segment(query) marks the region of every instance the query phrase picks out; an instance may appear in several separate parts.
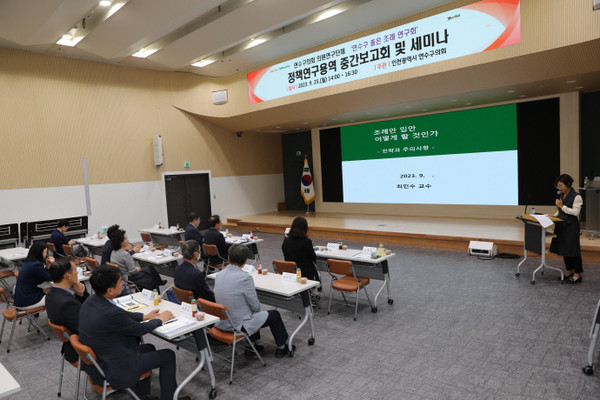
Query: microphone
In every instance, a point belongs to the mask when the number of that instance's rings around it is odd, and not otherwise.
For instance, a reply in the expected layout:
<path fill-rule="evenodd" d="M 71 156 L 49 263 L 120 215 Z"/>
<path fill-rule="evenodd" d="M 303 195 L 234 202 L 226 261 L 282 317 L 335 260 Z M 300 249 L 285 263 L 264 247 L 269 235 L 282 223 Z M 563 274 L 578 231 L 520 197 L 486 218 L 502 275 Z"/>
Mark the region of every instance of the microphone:
<path fill-rule="evenodd" d="M 527 210 L 529 202 L 531 199 L 531 192 L 528 192 L 528 196 L 525 206 L 524 214 L 527 214 Z"/>
<path fill-rule="evenodd" d="M 562 192 L 559 190 L 558 189 L 556 193 L 557 199 L 559 199 L 560 200 L 562 196 Z"/>

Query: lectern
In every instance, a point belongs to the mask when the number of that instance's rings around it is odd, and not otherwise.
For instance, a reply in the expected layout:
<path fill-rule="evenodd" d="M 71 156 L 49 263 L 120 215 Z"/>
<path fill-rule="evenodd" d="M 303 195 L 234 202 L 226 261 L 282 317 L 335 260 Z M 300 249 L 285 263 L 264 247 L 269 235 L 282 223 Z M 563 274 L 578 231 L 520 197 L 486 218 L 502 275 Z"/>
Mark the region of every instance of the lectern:
<path fill-rule="evenodd" d="M 528 251 L 541 255 L 541 264 L 533 271 L 532 276 L 531 285 L 535 284 L 535 275 L 539 270 L 543 276 L 544 268 L 546 268 L 560 272 L 561 276 L 561 281 L 564 282 L 564 274 L 562 270 L 558 268 L 552 267 L 546 264 L 546 236 L 554 236 L 554 234 L 547 232 L 545 228 L 539 223 L 535 217 L 527 214 L 523 214 L 515 218 L 522 220 L 524 224 L 524 259 L 518 264 L 517 268 L 516 277 L 520 277 L 520 267 L 528 258 Z M 558 222 L 562 221 L 561 219 L 554 217 L 549 218 L 554 222 Z"/>

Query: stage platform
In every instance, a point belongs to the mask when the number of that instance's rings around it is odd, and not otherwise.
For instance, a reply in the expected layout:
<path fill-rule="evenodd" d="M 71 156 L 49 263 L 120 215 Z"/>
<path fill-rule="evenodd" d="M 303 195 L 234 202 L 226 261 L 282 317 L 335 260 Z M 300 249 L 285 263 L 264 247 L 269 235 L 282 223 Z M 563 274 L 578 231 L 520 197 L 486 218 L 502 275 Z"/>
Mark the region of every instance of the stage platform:
<path fill-rule="evenodd" d="M 280 211 L 228 219 L 227 225 L 238 229 L 258 232 L 283 233 L 295 217 L 300 215 L 307 219 L 309 226 L 309 236 L 315 238 L 330 238 L 365 242 L 403 245 L 467 251 L 470 240 L 491 241 L 497 245 L 499 253 L 510 253 L 523 255 L 523 223 L 517 219 L 511 220 L 463 218 L 446 218 L 328 213 L 313 212 L 309 214 L 299 211 Z M 589 241 L 589 235 L 584 233 L 581 238 L 583 262 L 600 264 L 600 237 Z M 561 258 L 549 252 L 548 259 L 559 259 Z"/>

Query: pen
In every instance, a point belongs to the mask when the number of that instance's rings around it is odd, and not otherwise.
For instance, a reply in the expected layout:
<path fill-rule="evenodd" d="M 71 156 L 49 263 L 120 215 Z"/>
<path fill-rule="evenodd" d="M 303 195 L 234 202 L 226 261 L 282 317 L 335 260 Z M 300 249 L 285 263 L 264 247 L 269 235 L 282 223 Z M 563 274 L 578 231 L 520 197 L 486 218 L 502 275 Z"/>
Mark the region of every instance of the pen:
<path fill-rule="evenodd" d="M 168 321 L 163 324 L 164 325 L 177 321 L 177 319 L 175 318 L 173 319 L 172 319 Z"/>

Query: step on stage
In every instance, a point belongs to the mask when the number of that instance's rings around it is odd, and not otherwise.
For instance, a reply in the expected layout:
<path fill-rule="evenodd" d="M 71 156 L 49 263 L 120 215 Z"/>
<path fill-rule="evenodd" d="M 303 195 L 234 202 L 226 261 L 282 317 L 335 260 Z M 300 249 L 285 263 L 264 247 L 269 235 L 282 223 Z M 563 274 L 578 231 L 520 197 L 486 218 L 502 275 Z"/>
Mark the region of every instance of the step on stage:
<path fill-rule="evenodd" d="M 228 223 L 232 228 L 235 224 L 241 230 L 282 234 L 296 216 L 302 216 L 307 219 L 309 226 L 309 236 L 313 238 L 330 238 L 364 242 L 402 245 L 467 251 L 470 240 L 491 241 L 497 245 L 499 253 L 511 253 L 523 255 L 523 224 L 520 220 L 420 217 L 381 215 L 347 214 L 312 212 L 308 214 L 301 211 L 280 211 L 235 218 L 229 218 Z M 581 237 L 582 254 L 584 263 L 600 263 L 600 237 L 589 241 L 589 235 L 585 232 Z M 553 259 L 562 259 L 550 252 L 546 258 Z M 546 246 L 549 248 L 550 238 Z"/>

